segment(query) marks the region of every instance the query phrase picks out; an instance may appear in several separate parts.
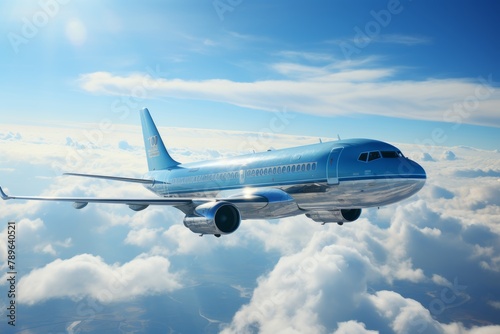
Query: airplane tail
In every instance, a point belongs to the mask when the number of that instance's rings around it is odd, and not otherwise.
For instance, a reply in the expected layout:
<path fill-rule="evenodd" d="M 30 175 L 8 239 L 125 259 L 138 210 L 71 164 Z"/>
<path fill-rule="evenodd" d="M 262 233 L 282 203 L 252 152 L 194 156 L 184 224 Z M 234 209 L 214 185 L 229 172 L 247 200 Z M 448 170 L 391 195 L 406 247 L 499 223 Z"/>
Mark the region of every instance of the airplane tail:
<path fill-rule="evenodd" d="M 175 167 L 181 163 L 174 160 L 169 154 L 166 149 L 159 133 L 155 125 L 147 108 L 143 108 L 140 112 L 143 135 L 147 159 L 149 171 L 166 169 Z"/>

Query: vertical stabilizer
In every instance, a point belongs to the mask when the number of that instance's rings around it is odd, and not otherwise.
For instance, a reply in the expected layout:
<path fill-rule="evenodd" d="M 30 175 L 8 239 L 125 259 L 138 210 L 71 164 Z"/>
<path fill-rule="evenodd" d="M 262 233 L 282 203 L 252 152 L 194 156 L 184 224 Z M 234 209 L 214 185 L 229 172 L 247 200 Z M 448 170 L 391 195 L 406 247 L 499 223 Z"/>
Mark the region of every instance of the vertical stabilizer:
<path fill-rule="evenodd" d="M 143 135 L 149 171 L 166 169 L 175 167 L 180 164 L 172 158 L 168 153 L 166 149 L 159 133 L 155 125 L 147 108 L 143 108 L 140 112 Z"/>

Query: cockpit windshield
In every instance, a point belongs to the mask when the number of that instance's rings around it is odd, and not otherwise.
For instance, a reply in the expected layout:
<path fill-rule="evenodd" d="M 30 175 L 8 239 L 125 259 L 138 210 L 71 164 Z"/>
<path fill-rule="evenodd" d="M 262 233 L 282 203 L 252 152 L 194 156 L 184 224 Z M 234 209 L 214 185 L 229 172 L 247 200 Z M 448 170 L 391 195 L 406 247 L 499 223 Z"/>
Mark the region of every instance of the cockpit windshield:
<path fill-rule="evenodd" d="M 400 158 L 404 157 L 402 153 L 399 151 L 372 151 L 370 152 L 364 152 L 359 155 L 358 160 L 364 162 L 368 162 L 382 158 Z"/>
<path fill-rule="evenodd" d="M 399 151 L 381 151 L 381 154 L 383 158 L 396 158 L 403 157 L 403 154 Z"/>

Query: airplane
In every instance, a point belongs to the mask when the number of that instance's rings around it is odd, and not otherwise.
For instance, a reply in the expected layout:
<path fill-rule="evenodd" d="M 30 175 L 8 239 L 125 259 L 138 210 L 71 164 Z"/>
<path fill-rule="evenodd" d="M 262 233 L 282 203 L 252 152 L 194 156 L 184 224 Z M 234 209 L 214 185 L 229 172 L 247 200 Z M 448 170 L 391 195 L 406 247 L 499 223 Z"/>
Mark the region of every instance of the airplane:
<path fill-rule="evenodd" d="M 382 141 L 366 139 L 350 139 L 327 142 L 206 161 L 183 164 L 173 159 L 168 152 L 148 109 L 142 108 L 140 114 L 144 142 L 149 171 L 141 178 L 137 178 L 75 173 L 63 173 L 67 175 L 139 183 L 160 197 L 153 198 L 42 197 L 36 196 L 9 196 L 0 188 L 0 194 L 3 200 L 17 199 L 22 200 L 65 201 L 72 202 L 75 209 L 82 209 L 89 203 L 104 203 L 125 204 L 135 211 L 143 210 L 152 205 L 164 205 L 176 207 L 185 214 L 184 225 L 193 232 L 201 235 L 210 234 L 218 237 L 232 233 L 238 229 L 242 220 L 253 219 L 276 219 L 304 214 L 309 218 L 322 224 L 352 222 L 358 219 L 365 208 L 385 206 L 405 199 L 417 193 L 425 184 L 426 174 L 423 168 L 417 163 L 404 156 L 398 148 Z"/>

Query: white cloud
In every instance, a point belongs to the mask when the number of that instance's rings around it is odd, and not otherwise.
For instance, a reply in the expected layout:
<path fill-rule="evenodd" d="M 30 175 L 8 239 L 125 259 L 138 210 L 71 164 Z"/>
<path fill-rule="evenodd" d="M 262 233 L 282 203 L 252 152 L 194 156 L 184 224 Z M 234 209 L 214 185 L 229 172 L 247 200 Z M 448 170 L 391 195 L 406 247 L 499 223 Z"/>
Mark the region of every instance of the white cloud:
<path fill-rule="evenodd" d="M 88 254 L 81 254 L 66 260 L 58 259 L 41 268 L 32 270 L 29 274 L 23 276 L 18 284 L 19 295 L 18 302 L 31 305 L 53 298 L 70 298 L 76 300 L 80 300 L 86 296 L 90 296 L 103 303 L 108 303 L 127 300 L 139 296 L 163 293 L 178 289 L 182 286 L 179 275 L 169 272 L 170 263 L 168 259 L 158 256 L 147 257 L 141 256 L 121 265 L 117 264 L 109 265 L 105 263 L 101 257 Z"/>
<path fill-rule="evenodd" d="M 315 232 L 324 230 L 326 227 L 310 220 L 304 221 L 304 217 L 292 217 L 285 219 L 281 219 L 271 223 L 263 220 L 244 221 L 237 232 L 243 238 L 247 240 L 257 240 L 262 242 L 266 251 L 278 251 L 283 255 L 293 254 L 302 249 L 307 243 Z"/>
<path fill-rule="evenodd" d="M 128 234 L 126 240 L 125 238 L 125 243 L 144 247 L 153 244 L 157 238 L 159 233 L 162 229 L 154 229 L 145 228 L 137 230 L 131 230 Z"/>
<path fill-rule="evenodd" d="M 354 305 L 358 303 L 360 295 L 366 288 L 366 282 L 377 270 L 371 264 L 369 259 L 352 247 L 338 245 L 338 238 L 330 230 L 314 233 L 308 245 L 300 251 L 292 255 L 282 257 L 272 272 L 261 278 L 249 303 L 240 309 L 236 314 L 231 325 L 224 329 L 223 333 L 236 333 L 251 332 L 253 328 L 257 328 L 260 333 L 273 333 L 278 331 L 303 333 L 307 332 L 324 333 L 326 329 L 323 323 L 335 322 L 351 313 Z"/>
<path fill-rule="evenodd" d="M 377 331 L 367 330 L 365 324 L 352 320 L 349 321 L 338 323 L 338 329 L 333 333 L 336 334 L 373 334 L 380 333 Z"/>
<path fill-rule="evenodd" d="M 402 280 L 409 280 L 409 281 L 417 283 L 422 281 L 426 278 L 425 277 L 423 270 L 419 268 L 417 269 L 413 269 L 413 265 L 411 261 L 412 260 L 406 259 L 408 260 L 401 261 L 398 266 L 396 266 L 394 273 L 394 275 L 397 279 Z"/>
<path fill-rule="evenodd" d="M 493 325 L 478 327 L 480 326 L 473 326 L 473 327 L 469 329 L 459 323 L 451 323 L 453 324 L 442 325 L 443 329 L 443 332 L 447 334 L 454 334 L 458 333 L 462 334 L 493 334 L 498 333 L 499 330 L 500 332 L 500 326 Z"/>
<path fill-rule="evenodd" d="M 397 293 L 392 291 L 379 291 L 373 295 L 369 295 L 368 298 L 373 304 L 375 308 L 382 318 L 387 319 L 387 322 L 395 333 L 416 333 L 420 332 L 431 333 L 441 333 L 440 324 L 432 318 L 430 312 L 419 303 L 417 301 L 403 297 Z"/>
<path fill-rule="evenodd" d="M 433 41 L 429 38 L 424 36 L 409 35 L 395 34 L 379 34 L 371 37 L 365 36 L 356 36 L 356 38 L 344 39 L 334 39 L 325 41 L 328 44 L 333 44 L 341 46 L 341 48 L 346 47 L 349 43 L 353 43 L 352 47 L 363 45 L 367 45 L 371 43 L 377 43 L 398 44 L 408 46 L 420 45 L 425 44 L 429 44 Z"/>
<path fill-rule="evenodd" d="M 449 150 L 444 150 L 441 156 L 441 159 L 444 160 L 452 161 L 456 159 L 456 155 L 453 152 Z"/>
<path fill-rule="evenodd" d="M 79 81 L 81 88 L 91 93 L 113 95 L 133 95 L 138 92 L 149 97 L 168 97 L 214 101 L 269 111 L 277 111 L 285 107 L 296 112 L 319 115 L 369 114 L 393 117 L 474 124 L 500 127 L 500 121 L 497 111 L 500 104 L 500 92 L 494 87 L 491 76 L 478 82 L 467 79 L 430 79 L 419 81 L 392 79 L 397 70 L 390 68 L 367 66 L 363 68 L 348 66 L 341 62 L 343 67 L 339 68 L 337 62 L 326 66 L 315 66 L 296 63 L 276 63 L 271 66 L 277 73 L 288 77 L 281 80 L 266 80 L 250 82 L 235 82 L 227 79 L 193 80 L 154 78 L 140 73 L 122 76 L 107 72 L 94 72 L 81 75 Z"/>
<path fill-rule="evenodd" d="M 46 243 L 46 241 L 44 241 L 33 248 L 36 253 L 40 252 L 54 256 L 57 256 L 58 252 L 57 252 L 55 247 L 62 248 L 68 248 L 72 246 L 72 243 L 71 238 L 67 238 L 66 240 L 62 241 L 58 241 L 51 243 Z"/>
<path fill-rule="evenodd" d="M 420 152 L 420 154 L 412 156 L 413 159 L 417 161 L 425 161 L 423 162 L 435 161 L 434 159 L 429 153 L 425 152 Z"/>
<path fill-rule="evenodd" d="M 442 286 L 451 287 L 452 285 L 447 279 L 439 275 L 435 274 L 433 275 L 432 276 L 432 281 L 437 284 Z"/>
<path fill-rule="evenodd" d="M 319 62 L 331 62 L 335 60 L 332 56 L 331 54 L 321 53 L 308 52 L 300 51 L 294 51 L 288 50 L 290 51 L 282 51 L 277 53 L 279 56 L 296 60 L 299 59 L 299 60 L 303 59 L 308 61 Z"/>
<path fill-rule="evenodd" d="M 57 254 L 55 250 L 51 244 L 48 244 L 39 249 L 41 252 L 49 254 L 55 256 Z M 37 249 L 36 247 L 35 250 Z"/>
<path fill-rule="evenodd" d="M 19 132 L 14 134 L 15 133 L 8 131 L 10 132 L 4 133 L 0 133 L 0 138 L 1 140 L 10 141 L 20 141 L 22 138 L 21 134 Z"/>
<path fill-rule="evenodd" d="M 169 252 L 177 254 L 188 254 L 192 255 L 201 254 L 205 254 L 216 248 L 219 242 L 224 242 L 224 240 L 219 241 L 209 235 L 201 237 L 187 229 L 180 221 L 177 224 L 173 225 L 163 233 L 162 238 L 163 249 L 167 249 Z"/>
<path fill-rule="evenodd" d="M 489 303 L 493 308 L 498 309 L 500 310 L 500 301 L 490 301 Z"/>
<path fill-rule="evenodd" d="M 426 37 L 420 36 L 405 35 L 397 34 L 381 34 L 370 40 L 373 42 L 387 43 L 394 44 L 400 44 L 410 46 L 424 44 L 431 44 L 431 39 Z"/>
<path fill-rule="evenodd" d="M 29 218 L 24 218 L 17 223 L 17 229 L 19 233 L 22 237 L 28 237 L 27 235 L 35 232 L 39 230 L 44 227 L 44 225 L 43 221 L 39 218 L 33 220 L 27 219 Z"/>

